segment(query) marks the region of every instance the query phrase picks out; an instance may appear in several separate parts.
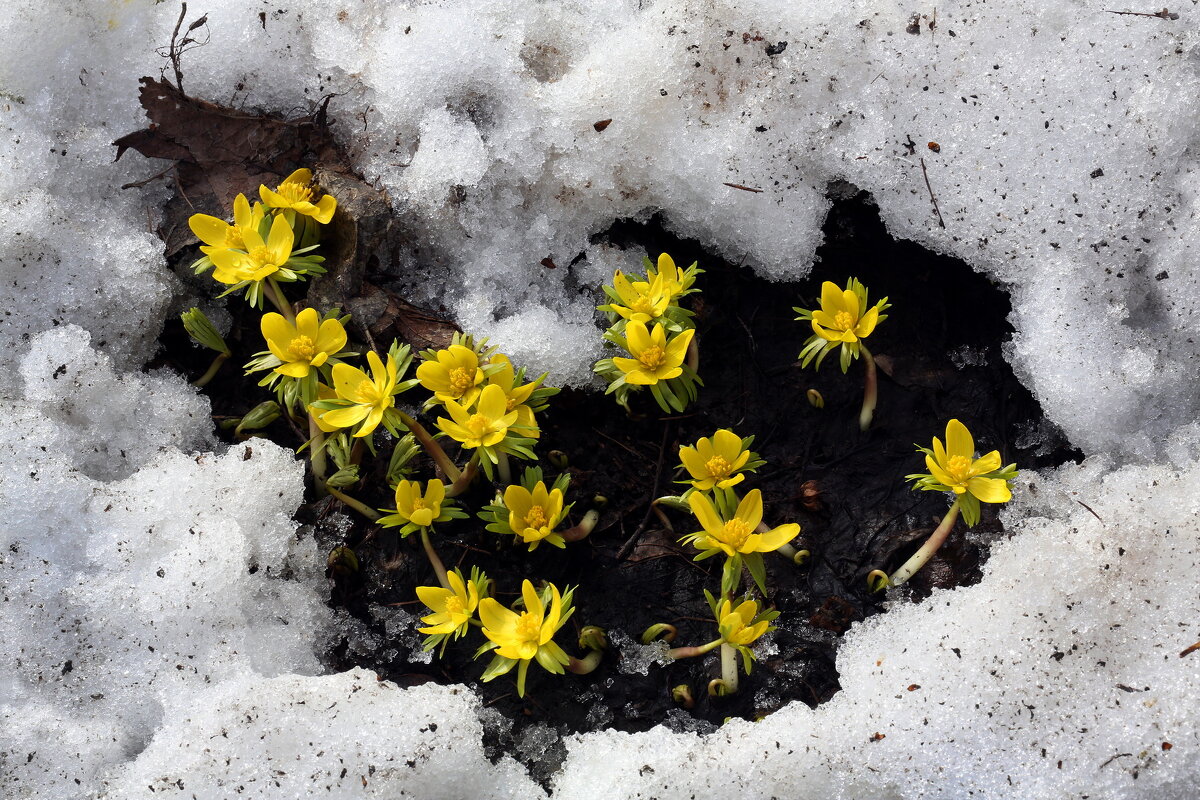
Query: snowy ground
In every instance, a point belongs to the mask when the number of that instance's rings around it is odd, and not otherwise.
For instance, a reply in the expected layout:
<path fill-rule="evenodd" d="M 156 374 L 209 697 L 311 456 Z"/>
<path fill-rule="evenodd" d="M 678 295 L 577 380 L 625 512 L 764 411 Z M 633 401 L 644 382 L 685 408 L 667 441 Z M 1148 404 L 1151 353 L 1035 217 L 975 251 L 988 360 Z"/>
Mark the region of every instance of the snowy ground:
<path fill-rule="evenodd" d="M 892 234 L 959 257 L 1012 291 L 1016 335 L 1005 355 L 1087 461 L 1023 479 L 1004 521 L 1017 535 L 995 546 L 980 584 L 898 607 L 851 630 L 837 660 L 844 691 L 815 711 L 797 703 L 759 723 L 732 722 L 713 735 L 596 733 L 571 739 L 552 797 L 749 797 L 1192 797 L 1200 769 L 1200 654 L 1178 655 L 1200 639 L 1200 521 L 1197 220 L 1198 10 L 1185 0 L 1175 20 L 1107 13 L 1104 2 L 942 2 L 925 6 L 887 2 L 651 2 L 271 3 L 213 0 L 190 9 L 207 15 L 211 41 L 184 61 L 189 94 L 276 111 L 302 110 L 332 91 L 339 134 L 367 176 L 387 188 L 433 255 L 410 264 L 465 325 L 563 382 L 584 383 L 596 346 L 591 285 L 628 257 L 587 243 L 614 220 L 662 211 L 670 228 L 768 276 L 804 276 L 820 238 L 828 181 L 841 178 L 873 193 Z M 142 125 L 137 78 L 156 74 L 179 7 L 171 2 L 7 3 L 0 14 L 0 388 L 7 411 L 0 422 L 0 784 L 6 797 L 327 797 L 544 797 L 517 762 L 484 758 L 476 699 L 465 687 L 395 688 L 361 672 L 323 676 L 320 656 L 336 622 L 323 602 L 322 553 L 290 519 L 302 496 L 302 468 L 290 452 L 262 443 L 215 452 L 207 402 L 180 375 L 142 372 L 165 318 L 193 300 L 165 267 L 152 227 L 166 189 L 119 190 L 162 169 L 134 155 L 112 164 L 111 140 Z M 946 227 L 937 224 L 919 162 L 923 157 Z M 565 264 L 585 251 L 573 274 L 538 266 L 547 255 Z"/>

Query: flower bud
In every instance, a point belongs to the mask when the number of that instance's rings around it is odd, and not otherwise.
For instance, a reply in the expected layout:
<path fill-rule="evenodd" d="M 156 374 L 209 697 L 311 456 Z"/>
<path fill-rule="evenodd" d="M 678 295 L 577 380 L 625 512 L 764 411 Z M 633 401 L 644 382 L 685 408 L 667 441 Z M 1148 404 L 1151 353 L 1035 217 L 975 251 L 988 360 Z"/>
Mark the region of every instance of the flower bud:
<path fill-rule="evenodd" d="M 188 334 L 198 343 L 219 353 L 230 354 L 230 350 L 207 316 L 197 308 L 193 307 L 181 315 L 181 319 Z"/>
<path fill-rule="evenodd" d="M 807 399 L 811 406 L 818 409 L 824 408 L 825 403 L 823 397 L 819 391 L 815 389 L 809 389 L 806 393 Z"/>

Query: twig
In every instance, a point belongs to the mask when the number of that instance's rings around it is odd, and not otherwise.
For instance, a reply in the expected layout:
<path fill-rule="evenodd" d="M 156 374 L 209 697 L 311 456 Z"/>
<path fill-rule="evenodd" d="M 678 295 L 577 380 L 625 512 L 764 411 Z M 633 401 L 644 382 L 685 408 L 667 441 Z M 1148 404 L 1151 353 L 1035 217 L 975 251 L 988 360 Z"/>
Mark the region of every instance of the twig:
<path fill-rule="evenodd" d="M 1179 19 L 1179 14 L 1171 12 L 1165 7 L 1160 12 L 1143 12 L 1123 11 L 1107 10 L 1106 13 L 1111 13 L 1119 15 L 1125 15 L 1156 18 L 1167 20 L 1175 20 Z"/>
<path fill-rule="evenodd" d="M 938 203 L 930 184 L 924 160 L 921 157 L 919 160 L 930 199 L 937 215 L 940 227 L 944 228 L 946 227 L 939 208 Z"/>
<path fill-rule="evenodd" d="M 1079 504 L 1092 514 L 1096 519 L 1100 521 L 1103 526 L 1104 522 L 1103 519 L 1088 505 L 1082 501 L 1076 498 L 1072 498 Z"/>
<path fill-rule="evenodd" d="M 617 562 L 623 562 L 630 555 L 644 531 L 655 509 L 654 504 L 657 495 L 664 460 L 666 443 L 672 426 L 668 424 L 664 428 L 651 491 L 650 501 L 645 514 L 637 529 L 622 546 L 617 555 Z"/>
<path fill-rule="evenodd" d="M 143 180 L 125 184 L 120 187 L 123 190 L 133 188 L 140 188 L 145 186 L 154 181 L 167 175 L 167 173 L 176 168 L 178 164 L 173 163 L 160 172 L 150 177 Z"/>
<path fill-rule="evenodd" d="M 725 182 L 722 184 L 728 187 L 754 193 L 761 193 L 765 190 L 758 188 L 754 188 L 739 184 Z"/>
<path fill-rule="evenodd" d="M 176 87 L 182 95 L 186 96 L 183 90 L 182 83 L 182 76 L 179 58 L 176 45 L 180 28 L 187 12 L 187 5 L 184 1 L 181 5 L 180 14 L 175 25 L 171 38 L 169 48 L 169 58 L 175 75 L 176 83 Z"/>

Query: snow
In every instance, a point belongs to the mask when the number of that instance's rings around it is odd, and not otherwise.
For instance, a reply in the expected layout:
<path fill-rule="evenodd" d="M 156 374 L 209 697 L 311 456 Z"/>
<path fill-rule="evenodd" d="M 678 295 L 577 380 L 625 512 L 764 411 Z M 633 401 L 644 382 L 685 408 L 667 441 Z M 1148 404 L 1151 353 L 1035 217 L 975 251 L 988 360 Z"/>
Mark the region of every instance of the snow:
<path fill-rule="evenodd" d="M 406 254 L 413 299 L 443 301 L 464 325 L 560 383 L 586 385 L 597 346 L 591 285 L 641 256 L 590 239 L 617 220 L 661 215 L 668 228 L 766 276 L 800 278 L 810 270 L 834 179 L 871 191 L 892 234 L 958 257 L 1010 290 L 1016 335 L 1002 354 L 1041 401 L 1051 425 L 1030 437 L 1064 437 L 1087 456 L 1084 464 L 1024 477 L 980 584 L 908 602 L 851 629 L 837 655 L 843 691 L 815 712 L 795 703 L 759 723 L 731 722 L 715 732 L 596 733 L 568 739 L 566 760 L 549 789 L 554 797 L 659 797 L 736 791 L 747 797 L 1189 797 L 1200 767 L 1194 719 L 1200 684 L 1197 614 L 1198 347 L 1197 29 L 1191 4 L 1177 21 L 1110 14 L 1102 2 L 950 1 L 923 9 L 884 0 L 840 3 L 696 0 L 640 2 L 275 3 L 207 2 L 209 44 L 184 56 L 185 89 L 198 97 L 281 112 L 303 110 L 331 91 L 338 136 L 368 178 L 387 190 L 423 250 Z M 169 187 L 164 180 L 122 191 L 163 168 L 131 154 L 113 165 L 111 140 L 145 124 L 136 99 L 137 78 L 156 74 L 179 9 L 174 3 L 7 3 L 0 23 L 0 394 L 8 411 L 0 422 L 0 642 L 0 786 L 8 797 L 142 797 L 147 788 L 181 796 L 544 797 L 514 760 L 485 758 L 478 702 L 464 687 L 395 688 L 361 672 L 325 676 L 321 657 L 340 621 L 324 604 L 323 554 L 291 518 L 303 495 L 302 467 L 292 454 L 261 440 L 216 452 L 206 400 L 179 375 L 144 371 L 165 318 L 200 300 L 166 268 L 153 228 Z"/>

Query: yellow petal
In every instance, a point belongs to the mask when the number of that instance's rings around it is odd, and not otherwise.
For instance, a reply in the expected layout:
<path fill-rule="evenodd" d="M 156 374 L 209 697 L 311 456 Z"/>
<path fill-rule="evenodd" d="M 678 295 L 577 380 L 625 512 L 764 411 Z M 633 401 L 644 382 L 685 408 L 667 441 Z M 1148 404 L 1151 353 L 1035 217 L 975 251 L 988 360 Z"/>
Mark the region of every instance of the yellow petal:
<path fill-rule="evenodd" d="M 862 318 L 856 327 L 856 333 L 861 338 L 866 338 L 873 332 L 878 322 L 879 312 L 878 307 L 872 307 Z"/>
<path fill-rule="evenodd" d="M 260 328 L 264 338 L 269 345 L 273 343 L 283 351 L 296 335 L 296 329 L 280 314 L 273 312 L 265 313 L 260 322 Z M 279 353 L 275 353 L 279 358 L 284 359 Z"/>
<path fill-rule="evenodd" d="M 797 523 L 786 523 L 760 535 L 758 552 L 768 552 L 776 550 L 783 545 L 789 543 L 799 535 L 801 528 Z"/>
<path fill-rule="evenodd" d="M 702 480 L 709 476 L 706 465 L 706 460 L 702 458 L 696 448 L 692 447 L 681 447 L 679 453 L 681 460 L 685 467 L 694 479 L 698 480 Z"/>
<path fill-rule="evenodd" d="M 253 212 L 245 195 L 240 192 L 235 199 L 233 204 L 234 218 L 234 224 L 239 227 L 252 227 L 254 223 L 254 217 Z"/>
<path fill-rule="evenodd" d="M 1005 503 L 1012 499 L 1011 493 L 1006 480 L 993 478 L 973 477 L 967 483 L 967 491 L 981 501 L 989 503 Z"/>
<path fill-rule="evenodd" d="M 346 408 L 330 410 L 321 415 L 321 419 L 325 424 L 340 428 L 348 428 L 358 423 L 368 415 L 369 409 L 365 406 L 357 405 Z"/>
<path fill-rule="evenodd" d="M 310 169 L 306 168 L 301 168 L 296 170 L 283 180 L 282 183 L 296 183 L 306 186 L 312 182 L 312 173 Z"/>
<path fill-rule="evenodd" d="M 421 602 L 434 611 L 444 613 L 446 612 L 446 602 L 452 594 L 451 591 L 441 587 L 421 586 L 416 587 L 416 592 Z"/>
<path fill-rule="evenodd" d="M 316 203 L 316 212 L 312 214 L 313 218 L 322 224 L 328 224 L 331 220 L 337 205 L 336 200 L 332 195 L 326 194 Z"/>
<path fill-rule="evenodd" d="M 424 498 L 425 503 L 432 509 L 440 514 L 441 506 L 445 496 L 445 484 L 440 480 L 436 479 L 432 479 L 428 482 Z"/>
<path fill-rule="evenodd" d="M 433 510 L 426 508 L 414 510 L 410 516 L 410 522 L 419 526 L 426 527 L 432 524 L 433 520 Z"/>
<path fill-rule="evenodd" d="M 625 331 L 628 349 L 635 357 L 650 347 L 652 344 L 651 336 L 646 326 L 643 322 L 635 321 L 630 321 L 627 325 Z"/>
<path fill-rule="evenodd" d="M 267 242 L 267 247 L 275 264 L 279 265 L 283 263 L 290 257 L 294 241 L 294 234 L 291 227 L 281 214 L 275 218 L 272 224 Z"/>
<path fill-rule="evenodd" d="M 359 386 L 364 382 L 370 381 L 368 376 L 361 370 L 348 364 L 341 363 L 333 365 L 332 376 L 335 390 L 340 398 L 356 402 L 360 401 Z"/>
<path fill-rule="evenodd" d="M 502 389 L 494 384 L 484 387 L 478 401 L 477 409 L 479 414 L 491 420 L 498 420 L 506 415 L 507 399 Z"/>
<path fill-rule="evenodd" d="M 839 311 L 849 310 L 844 307 L 842 290 L 835 284 L 829 281 L 825 281 L 822 285 L 820 305 L 822 310 L 831 315 L 835 315 Z"/>
<path fill-rule="evenodd" d="M 946 432 L 946 448 L 949 457 L 960 456 L 970 459 L 974 453 L 974 447 L 973 438 L 965 426 L 958 419 L 951 419 L 947 425 Z"/>
<path fill-rule="evenodd" d="M 717 513 L 711 502 L 704 494 L 697 492 L 688 496 L 689 504 L 701 526 L 707 533 L 716 534 L 723 532 L 724 522 Z"/>
<path fill-rule="evenodd" d="M 303 310 L 296 315 L 296 330 L 299 335 L 306 336 L 315 343 L 318 337 L 319 319 L 316 309 L 310 307 Z"/>
<path fill-rule="evenodd" d="M 188 224 L 193 233 L 203 242 L 208 245 L 220 247 L 225 245 L 226 233 L 230 227 L 225 221 L 206 214 L 194 214 L 189 217 Z"/>
<path fill-rule="evenodd" d="M 738 458 L 742 448 L 741 438 L 728 429 L 719 429 L 712 438 L 713 448 L 716 454 L 719 455 L 731 464 Z"/>
<path fill-rule="evenodd" d="M 344 327 L 335 319 L 330 319 L 321 323 L 316 338 L 316 349 L 321 353 L 334 354 L 340 352 L 345 346 L 347 342 L 347 335 Z"/>
<path fill-rule="evenodd" d="M 368 407 L 368 412 L 360 430 L 352 435 L 355 439 L 367 436 L 373 432 L 383 418 L 383 409 L 376 406 Z M 364 405 L 359 407 L 367 408 Z"/>
<path fill-rule="evenodd" d="M 983 456 L 972 464 L 971 470 L 973 475 L 980 475 L 995 471 L 1002 466 L 1001 456 L 998 451 L 994 450 Z"/>
<path fill-rule="evenodd" d="M 753 489 L 745 496 L 738 505 L 735 516 L 747 524 L 753 529 L 757 527 L 762 520 L 763 510 L 762 496 L 760 489 Z"/>
<path fill-rule="evenodd" d="M 503 635 L 509 633 L 516 625 L 519 616 L 514 612 L 506 608 L 493 598 L 485 598 L 480 601 L 478 609 L 479 618 L 483 624 L 485 634 L 490 634 Z M 489 635 L 488 639 L 497 640 Z"/>
<path fill-rule="evenodd" d="M 847 289 L 842 291 L 842 301 L 845 309 L 856 322 L 861 314 L 861 310 L 858 295 L 852 290 Z"/>
<path fill-rule="evenodd" d="M 522 585 L 522 596 L 524 600 L 526 610 L 539 619 L 542 619 L 544 615 L 544 608 L 540 597 L 529 580 L 525 579 Z"/>
<path fill-rule="evenodd" d="M 302 378 L 307 376 L 311 370 L 310 362 L 301 360 L 282 364 L 274 370 L 277 373 L 288 377 L 297 378 Z"/>

